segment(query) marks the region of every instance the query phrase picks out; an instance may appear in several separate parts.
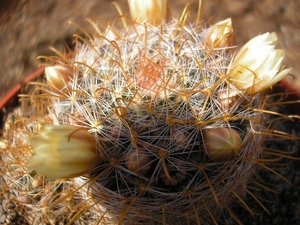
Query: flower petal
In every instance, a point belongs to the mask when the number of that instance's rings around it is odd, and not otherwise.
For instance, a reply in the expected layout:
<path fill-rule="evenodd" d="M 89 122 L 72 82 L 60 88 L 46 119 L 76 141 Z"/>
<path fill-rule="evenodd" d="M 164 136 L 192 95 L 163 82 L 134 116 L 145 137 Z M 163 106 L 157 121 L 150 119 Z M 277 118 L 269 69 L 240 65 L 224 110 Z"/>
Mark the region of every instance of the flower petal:
<path fill-rule="evenodd" d="M 245 91 L 249 94 L 253 95 L 273 85 L 286 76 L 288 72 L 281 73 L 280 70 L 282 66 L 282 62 L 284 57 L 284 51 L 279 49 L 274 49 L 277 42 L 277 37 L 275 33 L 267 33 L 258 36 L 254 38 L 244 45 L 237 54 L 229 66 L 227 73 L 229 76 L 229 81 L 237 88 L 241 91 Z M 281 76 L 277 77 L 278 73 Z"/>
<path fill-rule="evenodd" d="M 130 9 L 130 14 L 131 12 L 132 19 L 139 23 L 149 22 L 151 24 L 156 26 L 160 24 L 166 20 L 168 16 L 168 9 L 167 0 L 128 0 Z"/>
<path fill-rule="evenodd" d="M 92 135 L 85 131 L 72 126 L 64 125 L 45 125 L 41 130 L 39 134 L 28 139 L 34 147 L 34 155 L 27 161 L 26 166 L 31 169 L 36 170 L 40 173 L 46 175 L 49 180 L 53 180 L 61 178 L 69 178 L 82 175 L 91 170 L 95 167 L 102 161 L 102 157 L 96 152 L 96 147 Z"/>

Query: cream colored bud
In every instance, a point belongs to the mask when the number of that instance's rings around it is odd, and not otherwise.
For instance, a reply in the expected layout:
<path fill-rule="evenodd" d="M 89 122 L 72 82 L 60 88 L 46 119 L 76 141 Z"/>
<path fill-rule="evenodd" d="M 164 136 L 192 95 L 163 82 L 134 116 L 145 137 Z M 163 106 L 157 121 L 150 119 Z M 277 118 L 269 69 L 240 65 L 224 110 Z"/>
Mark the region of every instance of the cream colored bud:
<path fill-rule="evenodd" d="M 229 17 L 228 19 L 221 21 L 211 26 L 207 31 L 207 36 L 205 41 L 205 45 L 211 48 L 223 48 L 227 46 L 230 46 L 234 44 L 234 36 L 231 19 Z"/>
<path fill-rule="evenodd" d="M 55 66 L 50 66 L 45 68 L 45 75 L 50 88 L 54 93 L 59 94 L 61 95 L 66 87 L 68 83 L 73 77 L 73 72 L 71 67 L 67 65 L 53 65 Z"/>
<path fill-rule="evenodd" d="M 44 125 L 39 134 L 35 136 L 31 136 L 29 139 L 34 148 L 34 155 L 27 161 L 26 166 L 30 169 L 35 170 L 39 173 L 46 175 L 49 180 L 53 180 L 61 178 L 70 178 L 82 175 L 93 169 L 102 161 L 102 157 L 96 152 L 96 145 L 93 136 L 84 130 L 81 130 L 76 127 L 65 125 Z"/>
<path fill-rule="evenodd" d="M 205 147 L 210 159 L 214 162 L 224 162 L 233 160 L 239 153 L 241 151 L 242 141 L 238 133 L 234 130 L 233 129 L 220 127 L 221 128 L 216 128 L 210 129 L 204 132 L 204 143 Z"/>
<path fill-rule="evenodd" d="M 275 45 L 277 44 L 277 36 L 274 32 L 272 33 L 267 33 L 258 36 L 252 39 L 241 48 L 231 63 L 228 70 L 227 74 L 229 74 L 229 80 L 234 86 L 240 90 L 245 91 L 249 94 L 255 94 L 260 92 L 272 86 L 284 78 L 290 71 L 290 69 L 286 69 L 282 70 L 282 63 L 285 54 L 283 50 L 275 49 Z"/>
<path fill-rule="evenodd" d="M 133 20 L 139 23 L 142 23 L 147 22 L 151 24 L 156 26 L 159 25 L 167 19 L 169 13 L 167 0 L 128 0 L 130 9 L 130 13 Z"/>

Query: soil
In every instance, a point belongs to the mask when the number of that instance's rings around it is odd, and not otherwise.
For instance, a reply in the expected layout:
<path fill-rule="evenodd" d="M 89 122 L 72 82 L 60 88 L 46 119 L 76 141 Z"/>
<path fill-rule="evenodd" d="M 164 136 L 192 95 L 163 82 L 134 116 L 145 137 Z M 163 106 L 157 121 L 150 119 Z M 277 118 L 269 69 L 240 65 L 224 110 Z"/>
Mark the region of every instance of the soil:
<path fill-rule="evenodd" d="M 58 0 L 1 0 L 0 5 L 0 44 L 1 54 L 0 65 L 2 69 L 0 73 L 0 99 L 2 99 L 11 88 L 23 81 L 25 77 L 37 69 L 40 63 L 36 58 L 41 55 L 54 55 L 48 47 L 52 46 L 63 53 L 66 45 L 70 45 L 73 33 L 82 33 L 77 27 L 66 22 L 71 21 L 81 26 L 87 31 L 91 28 L 84 18 L 99 17 L 112 22 L 119 15 L 111 0 L 66 0 L 62 1 Z M 277 31 L 278 39 L 278 48 L 284 49 L 286 53 L 284 64 L 288 67 L 292 67 L 292 73 L 288 80 L 300 91 L 300 4 L 300 0 L 202 0 L 201 18 L 204 24 L 211 24 L 231 16 L 236 34 L 236 44 L 241 46 L 254 36 L 267 32 Z M 266 198 L 274 202 L 268 205 L 272 215 L 263 214 L 255 218 L 246 215 L 242 216 L 244 224 L 300 224 L 300 213 L 299 162 L 294 162 L 285 173 L 290 175 L 291 186 L 279 182 L 277 186 L 279 194 L 275 196 L 267 196 Z M 21 221 L 21 216 L 13 210 L 7 196 L 0 194 L 0 224 L 20 224 L 26 224 Z M 188 0 L 170 0 L 170 6 L 173 16 L 179 15 Z M 282 131 L 293 132 L 299 137 L 300 133 L 299 121 L 281 126 Z M 127 0 L 114 0 L 121 7 L 124 14 L 128 15 Z M 300 144 L 296 142 L 280 143 L 285 148 L 294 148 L 296 152 Z M 192 12 L 191 19 L 195 18 L 198 7 L 198 1 L 194 0 L 190 8 Z M 2 116 L 7 113 L 8 107 L 1 109 Z M 289 108 L 281 108 L 285 114 L 289 114 Z M 244 215 L 245 211 L 241 209 L 239 214 Z M 271 178 L 272 180 L 272 175 L 263 175 Z M 16 217 L 20 222 L 14 222 Z"/>

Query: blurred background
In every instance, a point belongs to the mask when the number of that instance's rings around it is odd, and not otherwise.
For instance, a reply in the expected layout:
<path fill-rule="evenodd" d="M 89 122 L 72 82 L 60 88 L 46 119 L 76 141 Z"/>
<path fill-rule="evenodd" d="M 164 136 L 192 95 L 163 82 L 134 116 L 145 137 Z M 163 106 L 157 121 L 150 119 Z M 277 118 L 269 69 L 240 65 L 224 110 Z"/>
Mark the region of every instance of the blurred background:
<path fill-rule="evenodd" d="M 69 20 L 79 24 L 85 29 L 92 28 L 89 24 L 83 20 L 90 17 L 99 17 L 105 20 L 112 20 L 118 17 L 118 13 L 111 0 L 42 0 L 0 0 L 0 48 L 1 52 L 0 63 L 0 100 L 5 95 L 10 88 L 21 82 L 26 76 L 34 71 L 38 66 L 40 62 L 36 60 L 37 56 L 42 55 L 55 55 L 47 47 L 52 46 L 63 52 L 67 43 L 71 43 L 72 38 L 72 34 L 81 32 L 75 26 L 66 24 Z M 300 74 L 300 0 L 202 0 L 202 4 L 201 19 L 204 26 L 231 17 L 236 34 L 237 45 L 241 46 L 251 38 L 259 34 L 270 31 L 276 31 L 279 40 L 278 48 L 283 48 L 286 52 L 285 66 L 293 68 L 292 73 L 296 78 L 290 77 L 289 79 L 291 83 L 300 89 L 300 79 L 297 78 Z M 171 0 L 169 4 L 174 17 L 180 14 L 188 0 Z M 126 0 L 115 0 L 116 3 L 120 5 L 125 15 L 129 16 L 127 2 Z M 194 0 L 190 9 L 192 13 L 190 17 L 191 21 L 196 17 L 198 5 L 198 0 Z"/>

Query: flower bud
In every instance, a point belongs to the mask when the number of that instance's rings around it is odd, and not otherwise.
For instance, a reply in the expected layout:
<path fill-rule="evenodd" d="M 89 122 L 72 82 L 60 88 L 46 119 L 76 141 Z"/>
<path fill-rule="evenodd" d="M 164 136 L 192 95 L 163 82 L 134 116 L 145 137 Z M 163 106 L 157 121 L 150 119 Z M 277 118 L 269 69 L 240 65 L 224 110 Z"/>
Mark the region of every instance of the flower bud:
<path fill-rule="evenodd" d="M 189 137 L 188 139 L 188 133 L 183 130 L 178 129 L 174 129 L 174 132 L 173 130 L 171 138 L 174 143 L 174 146 L 175 144 L 176 148 L 181 149 L 186 147 L 189 143 L 191 141 Z"/>
<path fill-rule="evenodd" d="M 285 54 L 283 50 L 275 49 L 275 45 L 277 44 L 277 37 L 275 33 L 267 33 L 258 36 L 252 39 L 241 48 L 231 63 L 228 70 L 227 74 L 229 74 L 229 80 L 234 86 L 240 90 L 253 95 L 262 91 L 272 86 L 284 78 L 290 71 L 290 69 L 286 69 L 282 70 L 282 62 Z"/>
<path fill-rule="evenodd" d="M 125 157 L 126 163 L 126 167 L 131 171 L 141 176 L 145 175 L 149 170 L 151 166 L 151 156 L 148 154 L 147 154 L 145 150 L 141 149 L 132 149 Z"/>
<path fill-rule="evenodd" d="M 84 130 L 81 130 L 76 127 L 65 125 L 44 125 L 38 135 L 29 137 L 29 139 L 34 148 L 34 155 L 27 161 L 26 166 L 31 169 L 35 170 L 42 174 L 46 175 L 49 180 L 53 180 L 61 178 L 70 178 L 82 175 L 93 169 L 102 161 L 102 157 L 96 152 L 96 145 L 93 136 Z"/>
<path fill-rule="evenodd" d="M 60 95 L 63 94 L 63 89 L 67 88 L 66 87 L 66 86 L 73 76 L 72 68 L 70 66 L 66 65 L 53 65 L 55 66 L 50 66 L 45 68 L 45 75 L 50 88 L 53 92 Z"/>
<path fill-rule="evenodd" d="M 204 144 L 207 152 L 211 161 L 216 162 L 224 162 L 233 160 L 239 153 L 241 151 L 242 141 L 238 133 L 234 130 L 233 129 L 220 127 L 221 128 L 216 128 L 210 129 L 204 132 Z"/>
<path fill-rule="evenodd" d="M 128 0 L 130 9 L 130 12 L 132 19 L 139 23 L 149 22 L 151 24 L 155 26 L 159 25 L 167 19 L 168 15 L 168 7 L 167 0 Z"/>
<path fill-rule="evenodd" d="M 222 21 L 221 21 L 213 25 L 208 29 L 207 33 L 207 37 L 205 41 L 205 45 L 211 48 L 224 48 L 224 47 L 233 45 L 234 41 L 234 37 L 233 32 L 232 23 L 230 18 L 227 19 Z"/>

